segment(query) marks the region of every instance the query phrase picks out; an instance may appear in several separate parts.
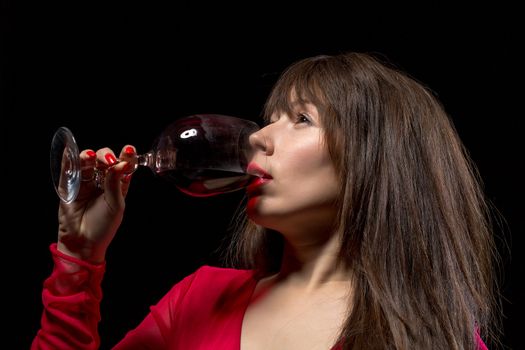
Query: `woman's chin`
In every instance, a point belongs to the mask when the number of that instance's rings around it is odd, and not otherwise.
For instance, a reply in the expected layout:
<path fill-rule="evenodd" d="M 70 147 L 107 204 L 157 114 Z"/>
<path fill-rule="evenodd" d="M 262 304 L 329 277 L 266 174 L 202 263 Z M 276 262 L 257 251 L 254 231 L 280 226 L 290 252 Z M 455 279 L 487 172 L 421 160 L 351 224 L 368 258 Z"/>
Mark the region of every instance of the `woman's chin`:
<path fill-rule="evenodd" d="M 259 196 L 248 198 L 248 202 L 246 208 L 246 213 L 249 219 L 258 225 L 270 228 L 272 222 L 270 213 L 265 212 L 264 208 L 265 206 L 261 197 Z"/>

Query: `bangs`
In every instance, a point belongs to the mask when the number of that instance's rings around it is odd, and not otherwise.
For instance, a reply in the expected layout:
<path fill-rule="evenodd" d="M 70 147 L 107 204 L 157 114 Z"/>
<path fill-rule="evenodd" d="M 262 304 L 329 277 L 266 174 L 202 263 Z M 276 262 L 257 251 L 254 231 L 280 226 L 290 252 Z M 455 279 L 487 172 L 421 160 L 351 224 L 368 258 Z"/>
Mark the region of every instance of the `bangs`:
<path fill-rule="evenodd" d="M 318 56 L 297 62 L 288 68 L 281 76 L 274 86 L 265 104 L 263 117 L 265 124 L 269 123 L 273 114 L 280 114 L 285 113 L 291 116 L 297 104 L 303 105 L 309 103 L 315 105 L 319 114 L 319 121 L 325 133 L 324 140 L 327 144 L 330 156 L 338 172 L 342 177 L 344 166 L 341 154 L 344 147 L 345 140 L 343 136 L 345 128 L 343 122 L 344 116 L 341 112 L 340 91 L 342 85 L 341 80 L 346 68 L 339 62 L 331 56 Z"/>
<path fill-rule="evenodd" d="M 301 61 L 293 65 L 283 73 L 275 85 L 265 105 L 263 118 L 267 124 L 270 120 L 272 115 L 284 113 L 292 114 L 294 104 L 298 104 L 302 105 L 310 103 L 316 106 L 321 116 L 325 109 L 326 99 L 321 88 L 322 74 L 319 68 L 323 61 L 320 58 L 315 60 Z"/>

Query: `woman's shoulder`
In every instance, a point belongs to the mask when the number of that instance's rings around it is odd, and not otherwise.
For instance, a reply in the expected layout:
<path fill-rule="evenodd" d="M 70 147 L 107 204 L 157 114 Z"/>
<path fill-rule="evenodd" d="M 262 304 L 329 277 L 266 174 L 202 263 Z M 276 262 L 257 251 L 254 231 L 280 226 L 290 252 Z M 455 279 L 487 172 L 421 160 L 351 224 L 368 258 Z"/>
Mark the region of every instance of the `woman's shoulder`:
<path fill-rule="evenodd" d="M 187 306 L 191 309 L 196 305 L 200 308 L 208 303 L 212 304 L 218 301 L 231 298 L 235 299 L 245 295 L 251 295 L 257 282 L 255 278 L 255 271 L 229 268 L 216 267 L 205 265 L 199 268 L 174 285 L 161 302 L 161 304 L 167 304 L 180 310 Z"/>
<path fill-rule="evenodd" d="M 200 305 L 210 303 L 210 307 L 215 303 L 219 302 L 221 303 L 227 300 L 233 300 L 244 299 L 244 296 L 251 296 L 257 283 L 254 270 L 245 270 L 229 268 L 215 267 L 205 265 L 196 270 L 191 276 L 191 282 L 187 284 L 187 288 L 184 299 L 191 304 L 193 300 Z"/>
<path fill-rule="evenodd" d="M 247 270 L 231 268 L 216 267 L 207 265 L 203 265 L 180 281 L 174 285 L 168 294 L 179 297 L 184 296 L 188 293 L 195 294 L 203 293 L 212 294 L 215 292 L 219 292 L 230 287 L 250 286 L 256 283 L 255 276 L 255 270 Z"/>
<path fill-rule="evenodd" d="M 170 300 L 169 305 L 177 315 L 178 319 L 188 320 L 200 315 L 206 319 L 207 316 L 215 314 L 218 310 L 231 312 L 235 313 L 243 309 L 250 299 L 257 282 L 254 276 L 255 274 L 253 270 L 246 270 L 208 266 L 207 265 L 199 268 L 176 285 L 175 285 L 166 298 Z"/>
<path fill-rule="evenodd" d="M 193 283 L 205 283 L 209 287 L 210 282 L 215 285 L 243 284 L 254 280 L 255 276 L 255 271 L 253 270 L 240 269 L 219 267 L 204 265 L 199 268 L 192 274 L 193 278 Z"/>

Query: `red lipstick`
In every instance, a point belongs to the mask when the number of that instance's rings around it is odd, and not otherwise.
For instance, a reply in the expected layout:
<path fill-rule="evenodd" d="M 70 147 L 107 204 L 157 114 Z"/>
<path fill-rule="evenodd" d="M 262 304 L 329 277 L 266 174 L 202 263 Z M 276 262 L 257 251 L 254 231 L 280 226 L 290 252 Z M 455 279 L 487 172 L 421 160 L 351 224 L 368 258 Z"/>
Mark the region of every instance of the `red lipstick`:
<path fill-rule="evenodd" d="M 260 178 L 272 179 L 272 176 L 266 172 L 266 171 L 257 164 L 255 162 L 251 162 L 248 164 L 247 171 L 248 174 L 256 176 Z"/>
<path fill-rule="evenodd" d="M 257 164 L 253 162 L 250 162 L 247 168 L 247 172 L 248 174 L 256 176 L 249 184 L 246 189 L 247 194 L 251 195 L 256 193 L 260 188 L 260 187 L 269 182 L 274 178 Z"/>

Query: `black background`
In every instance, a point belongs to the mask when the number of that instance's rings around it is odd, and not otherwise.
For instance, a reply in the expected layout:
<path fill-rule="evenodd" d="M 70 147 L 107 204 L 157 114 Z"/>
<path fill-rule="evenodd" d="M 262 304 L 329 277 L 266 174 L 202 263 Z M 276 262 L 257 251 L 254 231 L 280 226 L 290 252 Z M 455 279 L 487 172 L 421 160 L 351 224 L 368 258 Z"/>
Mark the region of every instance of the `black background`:
<path fill-rule="evenodd" d="M 307 56 L 354 51 L 378 52 L 431 88 L 445 105 L 484 180 L 487 195 L 506 220 L 497 231 L 501 248 L 504 303 L 505 346 L 515 349 L 524 348 L 517 343 L 522 326 L 524 290 L 520 283 L 524 275 L 522 247 L 524 230 L 523 181 L 523 113 L 517 102 L 523 100 L 522 60 L 516 56 L 523 43 L 512 8 L 491 8 L 462 11 L 455 8 L 366 9 L 302 7 L 286 13 L 279 7 L 254 5 L 229 8 L 199 4 L 193 6 L 120 3 L 31 3 L 3 1 L 1 10 L 2 42 L 2 162 L 4 205 L 3 218 L 5 289 L 9 296 L 6 311 L 9 343 L 21 344 L 14 348 L 27 348 L 39 325 L 41 284 L 52 267 L 47 247 L 56 239 L 58 202 L 49 177 L 48 152 L 53 133 L 60 125 L 71 128 L 81 148 L 111 147 L 117 151 L 126 143 L 134 144 L 139 151 L 146 151 L 161 129 L 176 118 L 198 113 L 222 113 L 258 121 L 264 101 L 278 74 L 293 61 Z M 104 349 L 112 345 L 144 317 L 150 305 L 155 303 L 174 283 L 203 264 L 218 264 L 218 249 L 243 193 L 236 193 L 205 199 L 187 197 L 143 168 L 135 174 L 128 198 L 126 217 L 108 255 L 100 329 Z"/>

